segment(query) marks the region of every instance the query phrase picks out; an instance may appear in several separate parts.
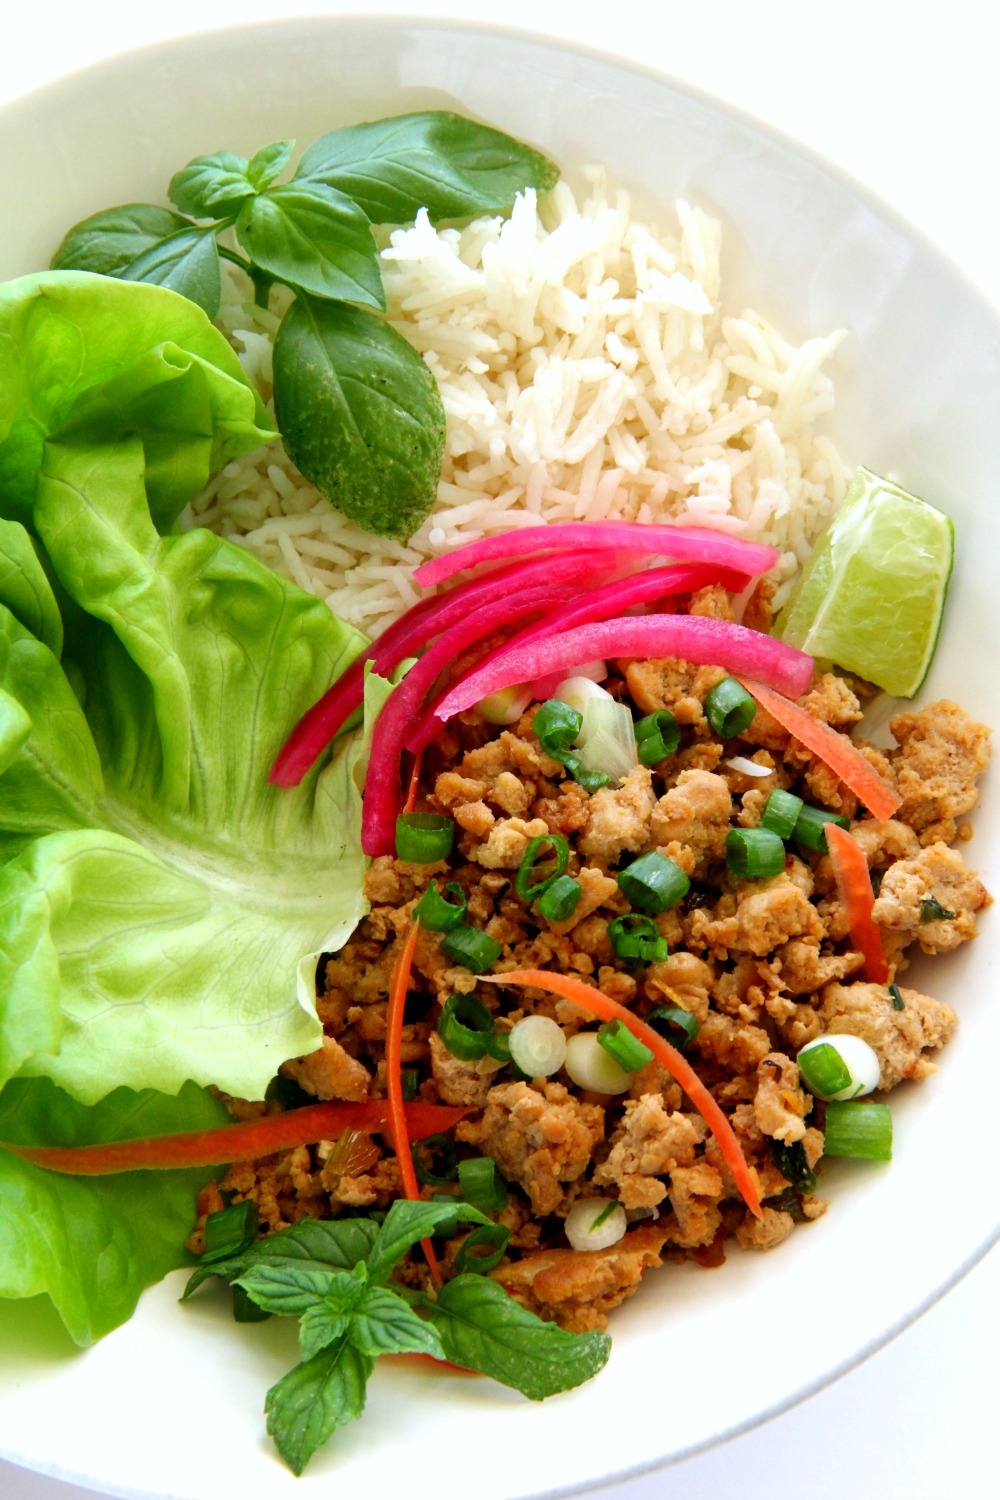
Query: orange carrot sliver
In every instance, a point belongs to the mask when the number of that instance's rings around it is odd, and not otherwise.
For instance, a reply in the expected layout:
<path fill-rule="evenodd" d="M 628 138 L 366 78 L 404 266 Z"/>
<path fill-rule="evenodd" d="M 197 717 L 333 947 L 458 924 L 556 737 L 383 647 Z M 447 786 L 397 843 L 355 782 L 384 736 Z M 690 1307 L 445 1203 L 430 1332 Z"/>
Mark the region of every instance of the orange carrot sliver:
<path fill-rule="evenodd" d="M 0 1147 L 36 1165 L 69 1175 L 102 1175 L 137 1170 L 213 1166 L 249 1160 L 325 1139 L 336 1139 L 346 1128 L 367 1132 L 384 1132 L 392 1127 L 388 1099 L 375 1099 L 362 1103 L 339 1102 L 319 1103 L 254 1120 L 206 1130 L 77 1147 L 29 1146 L 0 1142 Z M 427 1135 L 452 1128 L 469 1110 L 420 1102 L 406 1106 L 413 1128 Z"/>
<path fill-rule="evenodd" d="M 401 1049 L 404 1012 L 415 949 L 420 930 L 419 920 L 414 920 L 409 928 L 394 969 L 388 1000 L 386 1020 L 386 1074 L 389 1112 L 401 1184 L 405 1198 L 419 1201 L 420 1194 L 415 1173 L 402 1089 Z M 436 1286 L 440 1287 L 443 1283 L 439 1265 L 430 1239 L 423 1239 L 421 1243 Z"/>
<path fill-rule="evenodd" d="M 850 833 L 838 825 L 828 822 L 825 829 L 831 864 L 839 895 L 848 919 L 852 943 L 864 955 L 864 971 L 866 979 L 873 983 L 884 984 L 888 982 L 889 972 L 879 929 L 872 916 L 874 897 L 868 864 L 864 852 Z"/>
<path fill-rule="evenodd" d="M 902 798 L 864 757 L 849 738 L 811 715 L 797 704 L 780 693 L 753 679 L 734 674 L 745 689 L 784 729 L 821 759 L 859 799 L 874 817 L 883 820 L 891 818 L 902 802 Z"/>
<path fill-rule="evenodd" d="M 487 977 L 497 984 L 530 986 L 561 995 L 601 1019 L 621 1021 L 635 1037 L 643 1043 L 686 1093 L 707 1124 L 718 1145 L 745 1202 L 755 1216 L 761 1218 L 759 1195 L 751 1173 L 729 1121 L 715 1099 L 686 1059 L 654 1029 L 611 998 L 576 977 L 540 970 L 520 970 Z"/>
<path fill-rule="evenodd" d="M 401 810 L 405 813 L 410 813 L 415 810 L 422 767 L 423 749 L 416 751 L 411 768 L 406 797 Z"/>

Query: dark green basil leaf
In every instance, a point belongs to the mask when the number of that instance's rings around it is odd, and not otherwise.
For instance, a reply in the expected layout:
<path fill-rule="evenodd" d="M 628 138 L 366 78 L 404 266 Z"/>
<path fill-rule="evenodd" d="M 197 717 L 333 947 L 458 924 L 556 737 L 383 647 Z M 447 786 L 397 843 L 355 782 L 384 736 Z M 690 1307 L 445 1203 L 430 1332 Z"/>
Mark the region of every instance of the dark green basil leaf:
<path fill-rule="evenodd" d="M 288 162 L 295 144 L 295 140 L 285 140 L 264 147 L 254 154 L 247 167 L 246 174 L 256 191 L 263 191 L 278 177 Z"/>
<path fill-rule="evenodd" d="M 367 1283 L 367 1275 L 363 1263 L 350 1271 L 336 1270 L 311 1263 L 305 1264 L 286 1261 L 271 1265 L 260 1259 L 257 1264 L 248 1268 L 237 1278 L 237 1282 L 260 1308 L 277 1315 L 300 1316 L 317 1302 L 323 1301 L 337 1314 L 350 1313 L 361 1297 Z"/>
<path fill-rule="evenodd" d="M 249 164 L 246 158 L 227 151 L 194 158 L 171 179 L 168 190 L 169 197 L 182 211 L 196 218 L 219 218 L 235 212 L 237 206 L 257 189 L 248 175 Z"/>
<path fill-rule="evenodd" d="M 441 1288 L 435 1301 L 427 1299 L 421 1304 L 440 1335 L 446 1359 L 484 1374 L 536 1401 L 574 1387 L 593 1377 L 606 1363 L 611 1349 L 608 1335 L 596 1332 L 571 1334 L 529 1312 L 512 1299 L 496 1281 L 484 1276 L 469 1274 L 456 1277 Z"/>
<path fill-rule="evenodd" d="M 324 1270 L 352 1271 L 358 1264 L 367 1260 L 378 1237 L 379 1227 L 373 1220 L 344 1218 L 330 1221 L 307 1219 L 256 1242 L 240 1255 L 229 1260 L 199 1267 L 190 1278 L 182 1299 L 186 1300 L 208 1277 L 216 1275 L 231 1281 L 240 1278 L 249 1268 L 264 1264 L 274 1267 L 283 1265 Z"/>
<path fill-rule="evenodd" d="M 469 218 L 481 213 L 508 213 L 518 191 L 530 186 L 545 192 L 558 180 L 558 169 L 538 152 L 507 135 L 450 112 L 429 110 L 338 130 L 319 138 L 303 155 L 294 181 L 309 180 L 338 188 L 357 202 L 373 223 L 402 224 L 414 219 L 419 209 L 424 206 L 432 220 Z"/>
<path fill-rule="evenodd" d="M 460 1201 L 449 1199 L 447 1203 L 396 1199 L 392 1204 L 368 1258 L 368 1274 L 372 1284 L 378 1284 L 387 1280 L 397 1264 L 412 1246 L 431 1235 L 443 1225 L 460 1221 L 483 1225 L 491 1222 L 482 1212 Z"/>
<path fill-rule="evenodd" d="M 338 1311 L 333 1302 L 325 1299 L 310 1304 L 301 1312 L 299 1327 L 299 1340 L 302 1361 L 307 1361 L 321 1350 L 342 1337 L 347 1332 L 351 1319 L 349 1315 Z"/>
<path fill-rule="evenodd" d="M 221 299 L 221 278 L 217 245 L 212 228 L 187 228 L 165 238 L 137 257 L 120 275 L 123 280 L 139 281 L 166 287 L 196 303 L 213 319 L 218 312 Z"/>
<path fill-rule="evenodd" d="M 191 227 L 191 221 L 168 209 L 149 204 L 127 204 L 97 213 L 80 222 L 69 231 L 55 253 L 50 264 L 53 270 L 79 270 L 120 277 L 136 258 L 176 232 Z"/>
<path fill-rule="evenodd" d="M 434 377 L 412 347 L 386 323 L 361 309 L 299 297 L 283 319 L 274 348 L 274 390 L 278 424 L 287 450 L 298 467 L 334 507 L 369 532 L 406 541 L 433 508 L 444 445 L 445 415 Z"/>
<path fill-rule="evenodd" d="M 340 1427 L 361 1415 L 364 1407 L 366 1384 L 375 1362 L 351 1346 L 344 1337 L 299 1365 L 267 1392 L 265 1407 L 268 1431 L 285 1461 L 296 1475 L 300 1475 L 312 1454 Z"/>
<path fill-rule="evenodd" d="M 348 197 L 325 184 L 292 182 L 255 196 L 243 204 L 236 222 L 236 235 L 255 264 L 275 277 L 317 297 L 351 302 L 382 309 L 385 305 L 376 245 L 366 216 Z"/>
<path fill-rule="evenodd" d="M 351 1316 L 348 1333 L 349 1342 L 362 1353 L 375 1357 L 382 1354 L 423 1353 L 444 1360 L 444 1350 L 437 1330 L 413 1311 L 400 1296 L 386 1287 L 372 1287 L 367 1290 Z"/>

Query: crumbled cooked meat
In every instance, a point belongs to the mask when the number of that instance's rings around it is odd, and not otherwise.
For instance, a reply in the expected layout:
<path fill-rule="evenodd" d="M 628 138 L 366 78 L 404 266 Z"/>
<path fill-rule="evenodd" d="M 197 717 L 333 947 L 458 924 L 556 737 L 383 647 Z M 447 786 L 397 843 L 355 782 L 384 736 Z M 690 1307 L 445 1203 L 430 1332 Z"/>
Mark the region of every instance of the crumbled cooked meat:
<path fill-rule="evenodd" d="M 802 1140 L 806 1131 L 805 1119 L 812 1105 L 811 1097 L 800 1088 L 798 1066 L 782 1053 L 771 1052 L 757 1067 L 757 1086 L 753 1108 L 756 1122 L 762 1134 L 787 1144 Z"/>
<path fill-rule="evenodd" d="M 329 1035 L 324 1035 L 320 1048 L 309 1054 L 284 1064 L 281 1071 L 321 1101 L 340 1100 L 362 1102 L 368 1098 L 371 1076 L 362 1063 L 348 1054 L 336 1039 Z"/>
<path fill-rule="evenodd" d="M 760 1220 L 748 1213 L 744 1215 L 736 1230 L 736 1237 L 739 1243 L 744 1249 L 762 1251 L 774 1248 L 785 1240 L 794 1229 L 794 1220 L 791 1214 L 783 1210 L 764 1206 Z"/>
<path fill-rule="evenodd" d="M 900 747 L 892 756 L 897 786 L 904 802 L 896 816 L 915 830 L 924 845 L 939 840 L 949 844 L 956 836 L 956 820 L 973 808 L 978 796 L 977 779 L 987 767 L 990 750 L 990 731 L 954 703 L 943 699 L 917 712 L 896 715 L 889 726 Z"/>
<path fill-rule="evenodd" d="M 471 848 L 468 856 L 477 863 L 489 869 L 517 869 L 523 860 L 529 843 L 532 839 L 548 833 L 547 825 L 538 817 L 527 822 L 518 816 L 499 820 L 491 826 L 485 843 Z"/>
<path fill-rule="evenodd" d="M 666 1184 L 657 1180 L 677 1166 L 689 1166 L 693 1162 L 696 1148 L 704 1138 L 704 1127 L 679 1111 L 668 1113 L 659 1095 L 650 1093 L 626 1103 L 624 1117 L 611 1138 L 611 1150 L 607 1158 L 595 1168 L 592 1181 L 598 1186 L 616 1185 L 619 1190 L 619 1199 L 626 1209 L 661 1203 L 667 1192 Z"/>
<path fill-rule="evenodd" d="M 781 986 L 792 995 L 813 994 L 830 981 L 843 978 L 859 969 L 863 962 L 862 955 L 851 950 L 841 955 L 823 951 L 817 939 L 792 939 L 783 945 L 775 954 L 775 963 Z"/>
<path fill-rule="evenodd" d="M 713 917 L 703 912 L 695 912 L 688 934 L 700 945 L 715 950 L 742 952 L 763 956 L 791 938 L 805 937 L 822 938 L 823 927 L 815 909 L 792 876 L 786 871 L 770 879 L 742 882 L 735 893 L 722 898 Z"/>
<path fill-rule="evenodd" d="M 934 1071 L 934 1066 L 924 1054 L 945 1044 L 958 1024 L 955 1012 L 948 1005 L 911 989 L 901 989 L 903 1009 L 895 1009 L 887 986 L 858 981 L 848 986 L 833 982 L 821 991 L 819 1014 L 825 1030 L 835 1034 L 849 1033 L 862 1037 L 878 1055 L 882 1073 L 880 1089 L 889 1090 L 905 1078 L 920 1079 Z"/>
<path fill-rule="evenodd" d="M 625 851 L 636 853 L 648 847 L 650 822 L 656 801 L 652 788 L 652 772 L 646 766 L 636 766 L 627 776 L 619 788 L 604 787 L 593 795 L 586 829 L 577 840 L 580 854 L 606 867 L 616 864 Z"/>
<path fill-rule="evenodd" d="M 595 1144 L 603 1138 L 604 1112 L 600 1106 L 580 1102 L 559 1083 L 547 1083 L 541 1092 L 522 1082 L 502 1084 L 490 1089 L 482 1119 L 460 1122 L 455 1131 L 458 1139 L 482 1148 L 483 1154 L 493 1157 L 501 1174 L 509 1181 L 519 1183 L 527 1193 L 537 1214 L 553 1213 L 563 1200 L 563 1184 L 574 1182 L 588 1167 Z"/>
<path fill-rule="evenodd" d="M 652 813 L 650 831 L 653 842 L 666 854 L 680 864 L 690 876 L 701 876 L 713 864 L 724 860 L 732 813 L 732 799 L 728 784 L 723 777 L 705 770 L 683 770 L 674 786 L 660 798 Z M 692 856 L 689 861 L 678 857 L 682 848 Z"/>
<path fill-rule="evenodd" d="M 668 1226 L 669 1242 L 683 1248 L 691 1248 L 712 1243 L 722 1218 L 719 1202 L 725 1188 L 720 1171 L 703 1159 L 689 1167 L 677 1166 L 670 1174 L 669 1200 L 676 1220 L 676 1228 Z"/>
<path fill-rule="evenodd" d="M 701 1022 L 707 1017 L 711 990 L 714 978 L 711 966 L 698 956 L 682 950 L 669 953 L 668 959 L 650 965 L 646 972 L 643 987 L 648 997 L 659 1004 L 665 1001 L 688 1011 Z"/>
<path fill-rule="evenodd" d="M 429 1039 L 432 1077 L 443 1102 L 458 1106 L 481 1107 L 485 1105 L 491 1082 L 491 1076 L 478 1071 L 476 1061 L 462 1061 L 450 1052 L 437 1032 L 433 1032 Z"/>
<path fill-rule="evenodd" d="M 872 913 L 874 920 L 884 928 L 916 940 L 923 951 L 929 954 L 949 952 L 976 935 L 976 915 L 991 899 L 983 884 L 965 865 L 960 853 L 941 843 L 933 843 L 910 858 L 900 859 L 885 872 Z M 935 910 L 949 915 L 935 917 Z"/>
<path fill-rule="evenodd" d="M 608 1312 L 635 1292 L 645 1270 L 661 1265 L 660 1253 L 667 1231 L 657 1225 L 643 1225 L 631 1231 L 610 1248 L 594 1251 L 577 1251 L 561 1248 L 541 1251 L 491 1273 L 519 1303 L 543 1317 L 554 1320 L 567 1331 L 578 1332 L 606 1328 Z"/>

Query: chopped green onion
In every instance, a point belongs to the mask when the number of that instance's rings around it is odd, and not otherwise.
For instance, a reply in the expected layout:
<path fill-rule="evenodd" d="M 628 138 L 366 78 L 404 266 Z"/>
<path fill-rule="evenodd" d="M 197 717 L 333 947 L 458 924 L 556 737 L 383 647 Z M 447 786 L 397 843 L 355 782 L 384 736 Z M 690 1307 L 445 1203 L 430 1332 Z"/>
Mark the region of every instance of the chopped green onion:
<path fill-rule="evenodd" d="M 784 840 L 792 836 L 798 817 L 804 806 L 804 800 L 789 792 L 776 788 L 770 794 L 766 803 L 761 821 L 761 826 L 776 834 Z"/>
<path fill-rule="evenodd" d="M 634 1072 L 646 1066 L 653 1058 L 653 1053 L 631 1033 L 621 1020 L 617 1018 L 602 1027 L 597 1034 L 598 1042 L 613 1060 L 626 1072 Z"/>
<path fill-rule="evenodd" d="M 851 828 L 848 818 L 808 805 L 803 805 L 795 824 L 791 838 L 800 845 L 821 853 L 828 853 L 825 829 L 827 823 L 833 822 L 846 829 Z"/>
<path fill-rule="evenodd" d="M 798 1055 L 798 1065 L 801 1078 L 809 1090 L 823 1098 L 830 1098 L 851 1085 L 852 1079 L 851 1072 L 837 1048 L 827 1041 L 802 1050 Z"/>
<path fill-rule="evenodd" d="M 816 1184 L 815 1174 L 809 1165 L 802 1142 L 785 1143 L 773 1138 L 770 1142 L 770 1152 L 773 1163 L 784 1178 L 801 1193 L 808 1195 L 814 1191 Z"/>
<path fill-rule="evenodd" d="M 447 1239 L 456 1233 L 459 1221 L 456 1213 L 454 1218 L 439 1222 L 434 1231 L 435 1236 Z M 431 1201 L 445 1203 L 458 1203 L 458 1199 L 454 1193 L 433 1193 Z"/>
<path fill-rule="evenodd" d="M 239 1323 L 252 1323 L 266 1320 L 272 1315 L 263 1309 L 254 1302 L 244 1288 L 234 1283 L 232 1287 L 232 1308 L 234 1320 Z"/>
<path fill-rule="evenodd" d="M 469 969 L 476 974 L 485 973 L 503 953 L 502 945 L 489 935 L 463 923 L 444 936 L 441 941 L 441 949 L 452 961 Z"/>
<path fill-rule="evenodd" d="M 753 720 L 756 710 L 755 700 L 735 678 L 729 677 L 719 682 L 706 696 L 704 703 L 705 714 L 713 731 L 722 738 L 730 738 L 744 731 Z"/>
<path fill-rule="evenodd" d="M 892 1123 L 891 1114 L 887 1104 L 866 1100 L 829 1103 L 826 1110 L 824 1154 L 833 1157 L 848 1157 L 879 1161 L 892 1160 Z"/>
<path fill-rule="evenodd" d="M 518 895 L 525 901 L 535 900 L 566 870 L 569 854 L 568 841 L 561 834 L 548 834 L 530 839 L 516 876 L 515 885 Z M 555 859 L 555 866 L 544 873 L 535 871 L 534 867 L 545 846 L 549 846 Z"/>
<path fill-rule="evenodd" d="M 412 1101 L 416 1096 L 419 1084 L 418 1070 L 414 1069 L 406 1069 L 401 1071 L 402 1096 L 405 1102 Z"/>
<path fill-rule="evenodd" d="M 946 908 L 932 895 L 923 899 L 920 904 L 920 924 L 925 925 L 929 923 L 955 919 L 955 912 Z"/>
<path fill-rule="evenodd" d="M 616 957 L 625 962 L 662 962 L 669 956 L 668 944 L 651 917 L 637 913 L 631 913 L 611 919 L 607 931 Z"/>
<path fill-rule="evenodd" d="M 785 867 L 786 854 L 784 845 L 779 835 L 764 827 L 742 828 L 729 829 L 726 841 L 726 866 L 733 874 L 745 878 L 768 878 L 782 873 Z"/>
<path fill-rule="evenodd" d="M 639 759 L 643 765 L 653 766 L 676 751 L 680 743 L 680 728 L 673 714 L 665 709 L 647 715 L 635 723 L 634 729 Z"/>
<path fill-rule="evenodd" d="M 511 1059 L 510 1032 L 494 1030 L 489 1036 L 486 1041 L 485 1051 L 487 1055 L 502 1063 L 509 1063 Z"/>
<path fill-rule="evenodd" d="M 579 755 L 572 752 L 566 752 L 562 758 L 563 765 L 573 779 L 587 791 L 592 793 L 609 784 L 611 778 L 606 772 L 589 770 L 584 765 Z"/>
<path fill-rule="evenodd" d="M 458 1180 L 462 1199 L 484 1213 L 503 1210 L 510 1201 L 506 1186 L 497 1173 L 494 1157 L 485 1156 L 460 1161 L 458 1165 Z"/>
<path fill-rule="evenodd" d="M 454 993 L 446 1001 L 436 1028 L 445 1046 L 452 1055 L 464 1061 L 479 1060 L 486 1051 L 488 1041 L 494 1030 L 493 1016 L 475 995 Z"/>
<path fill-rule="evenodd" d="M 582 727 L 582 714 L 567 704 L 557 699 L 549 699 L 538 708 L 532 720 L 532 727 L 543 751 L 554 759 L 562 761 L 564 756 L 578 736 Z"/>
<path fill-rule="evenodd" d="M 396 822 L 396 850 L 398 858 L 405 863 L 426 864 L 433 863 L 446 859 L 452 851 L 455 824 L 452 819 L 438 814 L 414 813 L 399 813 Z"/>
<path fill-rule="evenodd" d="M 639 857 L 617 875 L 619 888 L 632 905 L 649 914 L 658 915 L 681 900 L 691 887 L 689 879 L 675 862 L 654 850 Z"/>
<path fill-rule="evenodd" d="M 894 1010 L 900 1011 L 905 1008 L 903 998 L 899 986 L 895 983 L 891 983 L 888 987 Z"/>
<path fill-rule="evenodd" d="M 446 1187 L 456 1180 L 458 1162 L 454 1144 L 448 1136 L 440 1133 L 428 1136 L 412 1144 L 412 1155 L 415 1174 L 421 1183 L 434 1187 Z M 431 1158 L 436 1157 L 440 1159 L 441 1167 L 440 1173 L 435 1172 L 428 1166 L 424 1155 L 425 1151 Z"/>
<path fill-rule="evenodd" d="M 476 710 L 488 722 L 495 725 L 508 725 L 516 722 L 531 703 L 533 695 L 530 684 L 516 684 L 500 690 L 481 699 L 476 705 Z"/>
<path fill-rule="evenodd" d="M 577 740 L 577 750 L 581 764 L 588 773 L 605 773 L 611 780 L 622 781 L 638 763 L 637 747 L 631 710 L 627 705 L 619 702 L 600 688 L 598 694 L 591 696 L 584 710 L 582 728 Z"/>
<path fill-rule="evenodd" d="M 207 1216 L 204 1227 L 204 1246 L 201 1259 L 205 1264 L 240 1254 L 254 1240 L 258 1227 L 258 1214 L 254 1202 L 248 1199 L 229 1206 Z"/>
<path fill-rule="evenodd" d="M 455 1257 L 455 1269 L 457 1273 L 485 1274 L 494 1269 L 503 1257 L 510 1239 L 511 1231 L 505 1226 L 497 1224 L 479 1226 L 466 1238 Z"/>
<path fill-rule="evenodd" d="M 467 907 L 467 902 L 465 894 L 458 882 L 449 882 L 445 888 L 446 892 L 454 896 L 454 903 L 447 901 L 438 890 L 436 882 L 432 881 L 414 909 L 414 913 L 423 927 L 430 931 L 441 933 L 451 931 L 463 921 Z"/>
<path fill-rule="evenodd" d="M 592 1233 L 601 1227 L 610 1217 L 618 1205 L 615 1200 L 610 1200 L 596 1217 L 595 1217 L 590 1225 L 590 1232 Z"/>
<path fill-rule="evenodd" d="M 565 1063 L 567 1052 L 567 1040 L 564 1032 L 554 1019 L 540 1014 L 533 1014 L 522 1018 L 514 1026 L 510 1034 L 510 1057 L 521 1072 L 526 1078 L 547 1077 L 557 1072 Z"/>
<path fill-rule="evenodd" d="M 692 1013 L 674 1004 L 655 1007 L 644 1019 L 667 1040 L 679 1050 L 685 1051 L 700 1031 L 700 1022 Z M 678 1031 L 682 1036 L 683 1040 L 677 1036 Z"/>
<path fill-rule="evenodd" d="M 569 876 L 564 874 L 555 878 L 542 893 L 538 900 L 538 911 L 541 916 L 550 921 L 560 922 L 568 920 L 572 915 L 582 896 L 583 892 L 580 882 Z"/>

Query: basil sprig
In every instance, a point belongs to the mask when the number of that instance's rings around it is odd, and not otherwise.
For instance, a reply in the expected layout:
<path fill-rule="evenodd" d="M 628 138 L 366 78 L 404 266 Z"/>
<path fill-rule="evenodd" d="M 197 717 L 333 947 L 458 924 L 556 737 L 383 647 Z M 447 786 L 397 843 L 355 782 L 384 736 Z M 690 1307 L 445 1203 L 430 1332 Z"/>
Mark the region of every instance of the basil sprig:
<path fill-rule="evenodd" d="M 389 1280 L 397 1265 L 414 1244 L 439 1230 L 454 1234 L 456 1222 L 493 1227 L 491 1219 L 468 1204 L 449 1199 L 445 1202 L 395 1201 L 381 1224 L 369 1219 L 306 1220 L 256 1242 L 232 1257 L 201 1264 L 188 1282 L 185 1299 L 209 1276 L 219 1275 L 238 1287 L 264 1312 L 298 1318 L 301 1361 L 268 1391 L 265 1402 L 267 1429 L 286 1463 L 296 1475 L 337 1429 L 361 1414 L 376 1356 L 388 1353 L 422 1353 L 485 1374 L 535 1400 L 578 1386 L 597 1373 L 607 1361 L 611 1340 L 603 1333 L 571 1334 L 521 1308 L 496 1281 L 475 1272 L 457 1275 L 434 1296 Z"/>
<path fill-rule="evenodd" d="M 298 294 L 279 328 L 274 361 L 274 396 L 278 424 L 288 453 L 303 474 L 334 507 L 369 532 L 405 542 L 433 509 L 444 446 L 445 414 L 436 383 L 417 351 L 379 315 L 386 306 L 373 224 L 403 224 L 425 207 L 433 223 L 509 211 L 518 192 L 529 186 L 544 192 L 558 176 L 548 159 L 505 134 L 447 111 L 425 111 L 332 131 L 308 147 L 290 181 L 278 182 L 290 161 L 295 142 L 283 140 L 264 147 L 249 159 L 227 150 L 195 158 L 171 178 L 169 196 L 179 212 L 148 204 L 130 204 L 96 213 L 70 229 L 51 261 L 52 268 L 80 270 L 163 285 L 197 303 L 213 319 L 221 303 L 220 256 L 236 264 L 253 280 L 257 303 L 266 306 L 272 284 L 285 284 Z"/>

